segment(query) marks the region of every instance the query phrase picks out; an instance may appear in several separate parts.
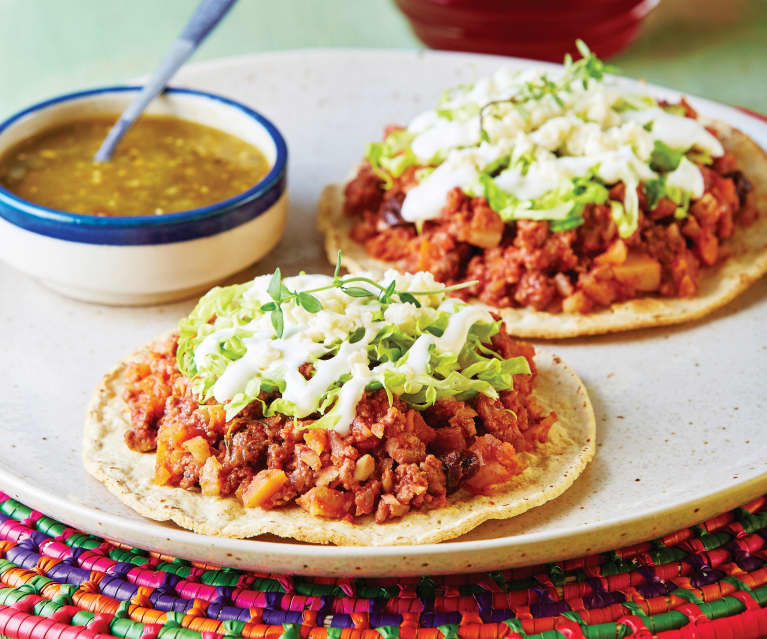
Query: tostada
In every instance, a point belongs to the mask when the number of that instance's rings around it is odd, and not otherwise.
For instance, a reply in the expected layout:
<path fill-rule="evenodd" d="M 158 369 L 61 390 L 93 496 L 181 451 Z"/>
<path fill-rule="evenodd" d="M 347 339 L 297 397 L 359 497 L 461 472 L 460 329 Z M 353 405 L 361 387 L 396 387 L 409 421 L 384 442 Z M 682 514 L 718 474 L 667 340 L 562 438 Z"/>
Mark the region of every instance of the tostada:
<path fill-rule="evenodd" d="M 261 276 L 245 284 L 211 289 L 174 331 L 132 354 L 106 375 L 94 396 L 85 424 L 84 457 L 85 467 L 123 501 L 141 514 L 208 534 L 241 537 L 270 533 L 311 542 L 345 544 L 410 544 L 434 542 L 461 535 L 487 519 L 512 517 L 559 495 L 575 481 L 595 452 L 595 420 L 588 396 L 578 377 L 555 356 L 536 353 L 532 345 L 510 338 L 503 322 L 490 312 L 447 295 L 451 291 L 428 273 L 340 276 L 340 255 L 335 275 Z"/>
<path fill-rule="evenodd" d="M 671 104 L 606 74 L 608 68 L 581 43 L 582 60 L 567 60 L 562 70 L 502 68 L 492 76 L 445 92 L 436 107 L 415 117 L 407 127 L 388 126 L 383 141 L 370 144 L 363 162 L 345 184 L 327 186 L 320 199 L 318 217 L 330 259 L 342 248 L 348 269 L 380 272 L 393 266 L 404 272 L 427 271 L 446 284 L 475 280 L 475 284 L 454 294 L 496 309 L 518 337 L 565 337 L 674 323 L 699 318 L 728 302 L 767 270 L 767 155 L 754 141 L 725 123 L 700 116 L 685 100 Z"/>

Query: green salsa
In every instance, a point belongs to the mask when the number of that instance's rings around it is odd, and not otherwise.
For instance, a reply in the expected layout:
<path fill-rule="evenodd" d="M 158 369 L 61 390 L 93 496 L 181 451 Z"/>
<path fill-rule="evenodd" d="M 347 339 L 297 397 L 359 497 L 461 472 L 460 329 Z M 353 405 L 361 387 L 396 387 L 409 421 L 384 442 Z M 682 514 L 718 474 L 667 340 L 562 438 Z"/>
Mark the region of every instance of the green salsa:
<path fill-rule="evenodd" d="M 0 157 L 0 185 L 23 199 L 47 207 L 82 214 L 109 216 L 159 215 L 193 209 L 213 204 L 240 194 L 253 186 L 264 177 L 270 168 L 269 162 L 258 148 L 234 136 L 210 127 L 169 116 L 142 116 L 127 133 L 109 162 L 95 164 L 93 157 L 117 116 L 76 120 L 41 132 L 18 143 Z"/>

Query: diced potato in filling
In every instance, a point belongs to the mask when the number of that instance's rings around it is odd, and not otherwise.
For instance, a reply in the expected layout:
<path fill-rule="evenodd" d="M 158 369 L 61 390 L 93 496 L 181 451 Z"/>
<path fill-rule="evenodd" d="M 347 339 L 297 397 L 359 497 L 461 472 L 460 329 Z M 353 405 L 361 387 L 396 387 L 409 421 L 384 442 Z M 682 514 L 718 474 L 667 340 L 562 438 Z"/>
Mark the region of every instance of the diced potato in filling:
<path fill-rule="evenodd" d="M 646 255 L 630 253 L 622 263 L 614 264 L 612 267 L 613 274 L 618 281 L 639 291 L 649 292 L 658 290 L 661 283 L 661 264 L 655 259 Z"/>
<path fill-rule="evenodd" d="M 182 445 L 185 449 L 189 451 L 197 464 L 203 464 L 210 456 L 210 448 L 205 438 L 201 436 L 198 436 L 186 441 Z"/>
<path fill-rule="evenodd" d="M 287 476 L 283 470 L 273 469 L 263 469 L 255 476 L 242 493 L 242 500 L 244 505 L 248 507 L 267 506 L 270 500 L 288 481 Z"/>
<path fill-rule="evenodd" d="M 208 457 L 205 461 L 200 474 L 200 488 L 203 495 L 212 496 L 220 496 L 222 488 L 222 464 L 214 457 Z"/>

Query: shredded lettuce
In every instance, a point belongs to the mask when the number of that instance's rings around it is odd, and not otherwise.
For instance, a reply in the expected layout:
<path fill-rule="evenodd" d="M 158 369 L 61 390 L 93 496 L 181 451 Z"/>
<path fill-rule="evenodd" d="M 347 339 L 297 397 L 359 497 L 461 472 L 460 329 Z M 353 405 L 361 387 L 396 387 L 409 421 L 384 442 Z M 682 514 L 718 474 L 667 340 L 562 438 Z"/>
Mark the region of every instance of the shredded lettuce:
<path fill-rule="evenodd" d="M 648 181 L 643 184 L 643 189 L 647 199 L 649 210 L 653 210 L 665 194 L 666 184 L 666 180 L 664 176 Z"/>
<path fill-rule="evenodd" d="M 691 150 L 686 153 L 686 156 L 691 162 L 700 164 L 709 165 L 713 163 L 713 159 L 711 155 L 705 151 Z"/>
<path fill-rule="evenodd" d="M 384 385 L 388 394 L 397 394 L 405 402 L 417 408 L 425 408 L 442 399 L 453 397 L 460 400 L 468 399 L 479 393 L 496 398 L 499 391 L 513 389 L 513 375 L 530 373 L 529 364 L 523 356 L 505 359 L 481 345 L 497 333 L 499 323 L 489 324 L 476 323 L 471 329 L 461 353 L 437 353 L 432 346 L 426 375 L 413 377 L 406 372 L 394 370 L 384 370 Z M 397 364 L 406 363 L 407 355 L 401 360 Z"/>
<path fill-rule="evenodd" d="M 480 105 L 473 103 L 468 103 L 456 108 L 437 107 L 436 111 L 437 115 L 449 121 L 464 121 L 469 119 L 478 115 L 480 111 Z"/>
<path fill-rule="evenodd" d="M 487 174 L 490 178 L 498 174 L 505 169 L 508 168 L 511 162 L 511 155 L 504 155 L 484 166 L 482 173 Z"/>
<path fill-rule="evenodd" d="M 686 115 L 686 109 L 684 105 L 680 104 L 666 104 L 661 107 L 664 111 L 672 115 L 683 117 Z"/>
<path fill-rule="evenodd" d="M 586 177 L 577 177 L 557 189 L 552 190 L 540 197 L 532 200 L 522 200 L 501 188 L 488 173 L 480 174 L 479 179 L 490 207 L 498 213 L 505 222 L 523 219 L 548 221 L 553 232 L 572 229 L 583 223 L 582 212 L 585 205 L 590 203 L 601 204 L 606 202 L 609 194 L 607 188 L 594 176 L 598 167 L 594 167 Z"/>
<path fill-rule="evenodd" d="M 473 83 L 462 83 L 444 90 L 440 96 L 438 104 L 440 107 L 444 106 L 455 99 L 456 95 L 460 94 L 462 95 L 467 93 L 473 89 L 474 85 Z"/>
<path fill-rule="evenodd" d="M 177 361 L 181 372 L 193 381 L 193 390 L 203 401 L 209 398 L 213 382 L 209 379 L 197 376 L 198 371 L 194 358 L 194 349 L 206 336 L 223 329 L 232 328 L 236 325 L 246 323 L 261 312 L 256 305 L 239 304 L 239 318 L 228 317 L 227 312 L 232 306 L 235 300 L 241 297 L 248 284 L 223 287 L 215 287 L 202 297 L 190 315 L 179 322 L 178 329 L 180 337 L 177 352 Z M 223 342 L 225 346 L 223 352 L 211 354 L 208 359 L 210 369 L 222 374 L 229 362 L 239 358 L 240 349 L 236 346 L 237 342 L 230 337 Z M 215 324 L 210 322 L 210 318 L 217 318 Z"/>
<path fill-rule="evenodd" d="M 690 204 L 690 194 L 675 186 L 667 184 L 667 175 L 662 175 L 657 178 L 647 182 L 643 186 L 644 191 L 648 199 L 648 207 L 650 210 L 654 209 L 662 198 L 666 197 L 672 200 L 677 206 L 674 215 L 677 219 L 681 219 L 687 216 Z"/>
<path fill-rule="evenodd" d="M 685 153 L 684 151 L 672 149 L 660 140 L 654 140 L 654 148 L 651 154 L 650 161 L 651 168 L 657 171 L 671 171 L 676 169 Z"/>
<path fill-rule="evenodd" d="M 531 372 L 524 356 L 504 359 L 489 347 L 492 337 L 498 332 L 500 322 L 474 322 L 459 353 L 440 352 L 432 344 L 425 371 L 414 374 L 407 366 L 409 350 L 420 336 L 426 334 L 439 337 L 445 332 L 453 312 L 463 304 L 455 300 L 452 311 L 423 304 L 395 302 L 411 310 L 396 322 L 385 320 L 386 305 L 375 297 L 359 302 L 372 312 L 372 320 L 378 328 L 366 348 L 368 364 L 374 375 L 367 384 L 367 391 L 382 387 L 391 399 L 395 394 L 412 407 L 423 409 L 444 398 L 468 399 L 479 392 L 495 398 L 500 391 L 513 389 L 513 375 Z M 189 316 L 179 322 L 178 365 L 181 372 L 191 380 L 193 391 L 200 402 L 209 402 L 214 396 L 214 386 L 230 366 L 247 354 L 249 338 L 255 335 L 253 326 L 266 314 L 257 296 L 248 294 L 249 284 L 214 288 L 203 297 Z M 251 403 L 260 402 L 265 416 L 281 414 L 298 418 L 303 417 L 293 403 L 280 396 L 286 387 L 286 380 L 268 377 L 267 372 L 252 374 L 243 388 L 224 403 L 228 420 L 232 419 Z M 320 397 L 312 428 L 333 427 L 341 417 L 336 402 L 343 386 L 353 378 L 347 371 L 330 382 Z M 344 342 L 357 343 L 365 334 L 365 327 L 359 327 L 342 338 L 323 345 L 324 353 L 310 362 L 335 356 Z M 206 341 L 202 354 L 195 359 L 195 351 Z"/>
<path fill-rule="evenodd" d="M 613 103 L 611 108 L 618 112 L 622 112 L 630 110 L 639 110 L 646 109 L 650 107 L 654 107 L 657 103 L 651 96 L 638 94 L 626 94 L 621 96 Z"/>
<path fill-rule="evenodd" d="M 514 212 L 520 203 L 519 198 L 501 188 L 488 173 L 481 173 L 479 176 L 480 183 L 484 189 L 484 194 L 488 201 L 489 206 L 501 216 L 504 221 L 511 221 L 514 217 Z"/>
<path fill-rule="evenodd" d="M 435 169 L 435 167 L 428 166 L 430 167 L 423 167 L 416 170 L 414 175 L 416 182 L 420 183 L 428 177 Z"/>
<path fill-rule="evenodd" d="M 638 222 L 638 212 L 625 207 L 623 204 L 617 201 L 610 201 L 611 215 L 612 219 L 616 223 L 620 237 L 624 238 L 630 236 L 636 230 Z"/>
<path fill-rule="evenodd" d="M 373 142 L 368 144 L 365 156 L 373 169 L 383 180 L 386 188 L 391 188 L 393 178 L 399 177 L 407 168 L 418 164 L 418 160 L 410 147 L 415 135 L 404 128 L 390 133 L 383 142 Z"/>

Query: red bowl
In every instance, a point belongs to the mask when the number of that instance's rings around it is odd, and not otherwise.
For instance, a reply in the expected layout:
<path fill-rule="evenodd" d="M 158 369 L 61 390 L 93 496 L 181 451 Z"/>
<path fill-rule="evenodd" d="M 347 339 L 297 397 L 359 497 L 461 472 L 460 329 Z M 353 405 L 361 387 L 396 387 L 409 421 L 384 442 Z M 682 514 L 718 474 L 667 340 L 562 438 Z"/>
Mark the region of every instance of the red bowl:
<path fill-rule="evenodd" d="M 631 42 L 646 15 L 656 6 L 659 0 L 394 0 L 409 20 L 416 35 L 425 44 L 433 48 L 499 54 L 561 62 L 566 53 L 576 54 L 574 42 L 578 38 L 582 38 L 599 57 L 608 57 L 618 52 Z"/>

